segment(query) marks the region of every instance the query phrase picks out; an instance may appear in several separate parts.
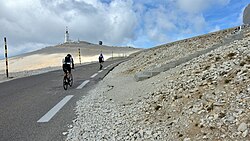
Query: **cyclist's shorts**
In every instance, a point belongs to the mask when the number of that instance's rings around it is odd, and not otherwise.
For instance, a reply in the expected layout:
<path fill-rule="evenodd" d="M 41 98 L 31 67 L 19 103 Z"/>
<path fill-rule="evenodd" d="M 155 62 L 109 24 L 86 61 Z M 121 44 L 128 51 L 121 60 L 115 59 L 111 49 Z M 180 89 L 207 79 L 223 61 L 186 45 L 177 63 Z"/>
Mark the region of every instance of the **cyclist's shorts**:
<path fill-rule="evenodd" d="M 63 70 L 66 74 L 68 69 L 69 73 L 71 73 L 71 68 L 70 64 L 63 64 Z"/>

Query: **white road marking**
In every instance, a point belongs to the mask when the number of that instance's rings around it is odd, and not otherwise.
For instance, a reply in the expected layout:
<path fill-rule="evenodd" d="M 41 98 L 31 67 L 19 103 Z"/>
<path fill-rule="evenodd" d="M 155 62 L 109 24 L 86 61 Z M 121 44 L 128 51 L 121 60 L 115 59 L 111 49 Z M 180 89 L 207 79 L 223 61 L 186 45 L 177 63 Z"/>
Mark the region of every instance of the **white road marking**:
<path fill-rule="evenodd" d="M 81 89 L 88 83 L 89 83 L 90 80 L 85 80 L 82 84 L 77 87 L 76 89 Z"/>
<path fill-rule="evenodd" d="M 111 64 L 104 68 L 104 70 L 105 70 L 113 65 L 115 65 L 113 64 L 115 63 Z"/>
<path fill-rule="evenodd" d="M 93 78 L 98 75 L 98 73 L 96 73 L 94 74 L 89 78 Z"/>
<path fill-rule="evenodd" d="M 100 71 L 97 72 L 100 73 L 104 70 L 100 70 Z"/>
<path fill-rule="evenodd" d="M 63 99 L 49 111 L 42 117 L 36 122 L 47 122 L 61 109 L 73 96 L 74 95 L 69 95 L 67 96 Z"/>

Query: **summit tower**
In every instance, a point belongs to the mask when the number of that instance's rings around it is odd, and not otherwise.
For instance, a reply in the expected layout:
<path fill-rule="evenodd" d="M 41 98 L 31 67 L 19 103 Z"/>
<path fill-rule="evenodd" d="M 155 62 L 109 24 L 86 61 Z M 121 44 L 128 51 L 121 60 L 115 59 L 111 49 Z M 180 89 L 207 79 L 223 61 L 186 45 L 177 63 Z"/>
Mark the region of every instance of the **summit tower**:
<path fill-rule="evenodd" d="M 66 26 L 65 36 L 65 40 L 64 43 L 70 42 L 69 41 L 69 36 L 68 27 Z"/>

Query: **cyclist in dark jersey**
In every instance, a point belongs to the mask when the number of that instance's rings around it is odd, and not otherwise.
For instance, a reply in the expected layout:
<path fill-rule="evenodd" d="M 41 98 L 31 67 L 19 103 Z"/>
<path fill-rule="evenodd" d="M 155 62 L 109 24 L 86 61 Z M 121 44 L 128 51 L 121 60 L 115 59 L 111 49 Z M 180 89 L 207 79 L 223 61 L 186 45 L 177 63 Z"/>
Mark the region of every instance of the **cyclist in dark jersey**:
<path fill-rule="evenodd" d="M 103 66 L 102 63 L 104 62 L 104 58 L 102 54 L 102 52 L 99 57 L 100 69 L 101 70 Z"/>
<path fill-rule="evenodd" d="M 63 66 L 62 65 L 64 73 L 65 77 L 66 76 L 67 72 L 68 70 L 70 75 L 71 75 L 71 68 L 74 69 L 74 62 L 72 56 L 70 54 L 66 54 L 68 55 L 62 60 Z"/>

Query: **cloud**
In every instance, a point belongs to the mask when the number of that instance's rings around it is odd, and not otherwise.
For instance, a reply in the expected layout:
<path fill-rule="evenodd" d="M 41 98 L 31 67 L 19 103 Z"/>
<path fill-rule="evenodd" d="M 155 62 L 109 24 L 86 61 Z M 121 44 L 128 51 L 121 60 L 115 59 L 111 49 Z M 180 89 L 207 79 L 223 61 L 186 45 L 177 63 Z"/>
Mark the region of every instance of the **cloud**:
<path fill-rule="evenodd" d="M 64 40 L 65 25 L 69 27 L 70 37 L 73 40 L 81 39 L 91 42 L 96 43 L 100 40 L 103 40 L 105 44 L 113 45 L 116 44 L 121 44 L 129 40 L 134 38 L 134 31 L 137 26 L 137 22 L 138 20 L 135 13 L 132 8 L 133 4 L 133 0 L 122 0 L 106 1 L 103 3 L 98 0 L 24 0 L 20 1 L 10 0 L 0 5 L 0 23 L 4 28 L 0 28 L 0 32 L 6 34 L 0 37 L 6 36 L 13 41 L 10 48 L 26 48 L 25 46 L 29 43 L 34 46 L 39 45 L 38 48 L 42 45 L 62 43 Z M 26 50 L 20 49 L 14 49 L 18 52 L 12 54 L 18 54 Z M 13 10 L 10 13 L 9 10 Z"/>
<path fill-rule="evenodd" d="M 138 37 L 142 36 L 146 34 L 149 40 L 158 42 L 157 43 L 157 44 L 161 44 L 179 39 L 180 36 L 184 37 L 188 37 L 195 34 L 196 33 L 200 33 L 207 26 L 206 21 L 203 15 L 199 12 L 200 13 L 192 12 L 188 12 L 184 11 L 187 9 L 180 9 L 178 5 L 178 1 L 171 0 L 173 1 L 163 2 L 159 3 L 148 6 L 152 1 L 147 1 L 143 3 L 135 3 L 135 6 L 142 23 L 140 34 Z M 181 35 L 185 33 L 185 36 Z"/>
<path fill-rule="evenodd" d="M 208 7 L 208 5 L 204 3 L 204 0 L 178 0 L 177 3 L 178 7 L 185 12 L 190 13 L 198 13 L 202 11 Z"/>
<path fill-rule="evenodd" d="M 35 42 L 49 42 L 49 40 L 57 39 L 58 38 L 57 34 L 59 30 L 58 27 L 65 27 L 59 23 L 63 22 L 58 17 L 54 16 L 51 12 L 46 10 L 45 8 L 40 5 L 39 1 L 34 0 L 25 0 L 23 1 L 19 1 L 15 2 L 13 1 L 9 1 L 5 3 L 5 10 L 7 10 L 3 12 L 7 15 L 0 17 L 0 21 L 4 26 L 5 27 L 2 32 L 6 34 L 9 38 L 13 39 L 17 42 L 27 42 L 27 40 Z M 11 10 L 11 12 L 8 11 Z M 45 35 L 50 35 L 48 36 Z"/>
<path fill-rule="evenodd" d="M 83 40 L 97 44 L 100 39 L 107 45 L 134 45 L 138 47 L 150 47 L 184 38 L 206 33 L 214 29 L 225 28 L 229 22 L 235 25 L 232 21 L 232 15 L 220 14 L 215 13 L 214 8 L 219 13 L 226 13 L 233 4 L 233 0 L 170 0 L 166 1 L 158 0 L 24 0 L 20 1 L 14 0 L 9 0 L 0 4 L 0 24 L 3 28 L 0 28 L 1 38 L 7 36 L 9 41 L 9 45 L 12 55 L 18 54 L 50 45 L 61 43 L 64 41 L 65 26 L 69 27 L 70 40 Z M 243 8 L 235 5 L 233 13 L 237 12 L 238 7 Z M 227 11 L 217 10 L 227 7 Z M 243 0 L 245 4 L 248 0 Z M 4 50 L 0 50 L 1 55 Z M 222 18 L 223 23 L 220 22 Z"/>
<path fill-rule="evenodd" d="M 174 15 L 168 14 L 167 15 L 168 11 L 167 10 L 160 6 L 159 8 L 149 10 L 146 12 L 145 13 L 144 20 L 143 20 L 145 23 L 145 30 L 151 40 L 154 40 L 162 42 L 166 42 L 168 39 L 167 35 L 166 37 L 166 32 L 170 32 L 177 29 L 173 21 L 175 19 Z"/>
<path fill-rule="evenodd" d="M 215 32 L 221 30 L 221 28 L 217 25 L 209 32 Z"/>
<path fill-rule="evenodd" d="M 70 32 L 75 34 L 71 34 L 71 38 L 78 38 L 89 41 L 93 42 L 97 42 L 99 40 L 103 40 L 107 44 L 115 44 L 122 43 L 129 39 L 133 38 L 133 32 L 137 25 L 136 26 L 137 21 L 135 13 L 132 9 L 133 4 L 134 3 L 130 0 L 123 1 L 125 0 L 105 1 L 103 4 L 101 1 L 93 0 L 80 0 L 76 1 L 72 0 L 56 1 L 50 0 L 43 1 L 43 4 L 56 14 L 63 18 L 69 27 Z"/>
<path fill-rule="evenodd" d="M 75 34 L 74 37 L 78 36 L 79 37 L 92 42 L 98 42 L 98 40 L 102 40 L 106 44 L 112 45 L 113 44 L 120 44 L 125 42 L 129 39 L 133 39 L 134 35 L 134 31 L 137 26 L 137 22 L 138 20 L 135 13 L 132 9 L 132 5 L 133 3 L 132 1 L 128 1 L 116 0 L 117 1 L 113 1 L 108 4 L 103 4 L 99 2 L 92 2 L 95 13 L 91 13 L 87 14 L 86 13 L 85 11 L 81 11 L 73 17 L 74 20 L 70 22 L 70 25 L 74 27 L 75 28 L 70 31 Z"/>
<path fill-rule="evenodd" d="M 230 0 L 177 0 L 177 2 L 176 2 L 178 6 L 181 10 L 185 12 L 194 14 L 195 13 L 199 13 L 203 12 L 208 9 L 214 6 L 224 6 L 228 4 L 229 4 Z"/>
<path fill-rule="evenodd" d="M 243 17 L 244 11 L 246 7 L 245 5 L 245 7 L 241 9 L 241 11 L 238 16 L 237 22 L 241 24 L 243 24 Z"/>

